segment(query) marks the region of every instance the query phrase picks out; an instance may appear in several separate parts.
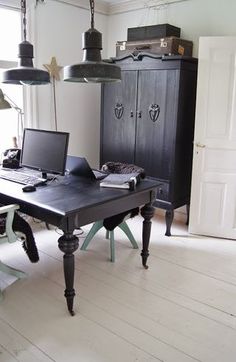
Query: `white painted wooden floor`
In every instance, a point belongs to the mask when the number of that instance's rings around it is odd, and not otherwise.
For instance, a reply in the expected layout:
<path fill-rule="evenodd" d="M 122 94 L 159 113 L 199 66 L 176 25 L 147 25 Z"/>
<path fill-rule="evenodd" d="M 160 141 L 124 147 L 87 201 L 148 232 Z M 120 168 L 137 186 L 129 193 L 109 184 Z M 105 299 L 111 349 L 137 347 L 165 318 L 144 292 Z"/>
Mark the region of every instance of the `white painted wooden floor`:
<path fill-rule="evenodd" d="M 149 362 L 153 361 L 182 362 L 204 361 L 209 362 L 236 362 L 236 241 L 219 239 L 189 235 L 184 224 L 174 222 L 172 229 L 173 237 L 164 237 L 165 226 L 162 218 L 155 216 L 153 223 L 148 270 L 144 270 L 141 265 L 140 250 L 133 250 L 121 231 L 116 234 L 116 263 L 109 263 L 109 246 L 103 230 L 93 239 L 87 251 L 76 251 L 76 278 L 75 283 L 77 294 L 75 301 L 76 316 L 72 317 L 68 314 L 64 297 L 64 282 L 62 266 L 62 254 L 57 247 L 58 235 L 55 230 L 48 231 L 38 224 L 34 228 L 38 247 L 40 251 L 40 262 L 36 264 L 29 263 L 20 243 L 0 245 L 1 260 L 28 273 L 28 277 L 12 284 L 5 289 L 4 298 L 0 304 L 0 362 L 11 362 L 15 361 L 28 362 L 48 361 L 65 362 Z M 128 223 L 141 246 L 141 218 L 137 217 Z M 1 274 L 0 283 L 2 287 L 9 282 L 9 278 Z M 83 227 L 85 235 L 91 226 Z"/>

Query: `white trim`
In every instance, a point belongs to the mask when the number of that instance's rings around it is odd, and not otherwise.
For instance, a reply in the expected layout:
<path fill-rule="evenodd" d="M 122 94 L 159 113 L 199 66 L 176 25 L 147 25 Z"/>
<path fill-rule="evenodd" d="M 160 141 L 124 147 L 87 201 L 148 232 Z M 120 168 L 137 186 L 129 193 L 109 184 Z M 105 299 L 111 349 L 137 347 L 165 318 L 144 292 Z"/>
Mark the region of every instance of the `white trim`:
<path fill-rule="evenodd" d="M 25 117 L 24 122 L 25 127 L 29 127 L 38 128 L 39 123 L 38 116 L 38 100 L 37 93 L 38 91 L 37 86 L 23 86 L 24 102 Z M 28 39 L 32 44 L 36 43 L 35 39 L 37 32 L 36 28 L 37 26 L 36 20 L 35 18 L 36 14 L 36 10 L 35 5 L 31 2 L 27 8 L 27 26 L 28 24 L 27 35 Z M 36 53 L 36 48 L 34 45 L 34 56 Z"/>
<path fill-rule="evenodd" d="M 12 9 L 13 10 L 20 10 L 20 1 L 18 0 L 0 0 L 0 6 Z"/>
<path fill-rule="evenodd" d="M 41 0 L 40 2 L 39 0 L 37 5 L 41 5 L 40 4 L 44 5 L 49 1 L 57 2 L 65 5 L 74 6 L 79 8 L 88 10 L 90 9 L 89 2 L 88 0 Z M 95 7 L 95 11 L 96 13 L 100 13 L 106 15 L 108 15 L 109 11 L 109 5 L 105 2 L 101 0 L 100 1 L 96 1 Z M 36 0 L 36 4 L 37 2 L 37 0 Z"/>
<path fill-rule="evenodd" d="M 6 69 L 13 68 L 17 66 L 17 62 L 16 61 L 0 60 L 0 68 L 2 69 Z"/>
<path fill-rule="evenodd" d="M 110 4 L 103 0 L 97 0 L 95 5 L 95 12 L 100 13 L 106 15 L 110 15 L 127 12 L 148 8 L 156 7 L 185 1 L 189 1 L 187 0 L 132 0 L 122 1 L 117 4 Z M 48 1 L 52 1 L 64 4 L 66 5 L 78 7 L 84 9 L 89 10 L 89 0 L 37 0 L 29 0 L 29 3 L 34 3 L 34 5 L 41 5 L 39 4 L 45 5 Z M 20 0 L 0 0 L 0 6 L 1 6 L 17 10 L 20 10 Z"/>
<path fill-rule="evenodd" d="M 108 14 L 110 15 L 127 12 L 138 10 L 146 8 L 150 8 L 157 7 L 170 4 L 186 1 L 189 1 L 187 0 L 138 0 L 140 1 L 132 0 L 128 0 L 130 1 L 125 1 L 118 4 L 110 4 Z"/>

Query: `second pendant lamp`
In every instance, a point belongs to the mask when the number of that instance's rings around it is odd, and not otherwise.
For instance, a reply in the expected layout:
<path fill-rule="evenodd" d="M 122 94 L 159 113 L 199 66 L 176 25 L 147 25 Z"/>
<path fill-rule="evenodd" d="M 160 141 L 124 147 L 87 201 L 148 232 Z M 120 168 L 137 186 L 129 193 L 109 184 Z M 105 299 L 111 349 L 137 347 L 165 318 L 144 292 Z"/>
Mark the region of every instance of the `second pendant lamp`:
<path fill-rule="evenodd" d="M 41 85 L 50 83 L 50 76 L 48 72 L 40 69 L 34 68 L 32 58 L 33 60 L 33 45 L 26 40 L 26 0 L 21 0 L 21 7 L 23 31 L 23 41 L 19 45 L 19 52 L 18 57 L 19 59 L 17 68 L 12 68 L 7 70 L 2 73 L 2 83 L 12 84 L 35 85 Z"/>
<path fill-rule="evenodd" d="M 116 82 L 121 80 L 121 72 L 120 67 L 114 64 L 103 61 L 101 57 L 102 43 L 102 34 L 94 28 L 94 0 L 89 0 L 90 4 L 91 22 L 91 28 L 82 34 L 82 40 L 83 58 L 82 62 L 77 64 L 64 67 L 64 81 L 73 82 L 90 82 L 97 83 L 112 82 Z"/>

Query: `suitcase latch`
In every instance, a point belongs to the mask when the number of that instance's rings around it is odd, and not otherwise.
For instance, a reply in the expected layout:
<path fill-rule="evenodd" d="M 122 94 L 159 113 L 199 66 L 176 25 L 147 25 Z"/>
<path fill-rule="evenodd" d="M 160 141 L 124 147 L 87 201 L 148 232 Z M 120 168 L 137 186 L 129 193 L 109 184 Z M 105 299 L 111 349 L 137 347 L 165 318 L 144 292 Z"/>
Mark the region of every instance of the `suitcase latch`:
<path fill-rule="evenodd" d="M 161 40 L 160 38 L 161 44 L 160 42 L 160 47 L 166 48 L 168 44 L 167 43 L 163 37 Z"/>
<path fill-rule="evenodd" d="M 124 41 L 120 46 L 120 51 L 124 51 L 126 48 L 126 42 Z"/>

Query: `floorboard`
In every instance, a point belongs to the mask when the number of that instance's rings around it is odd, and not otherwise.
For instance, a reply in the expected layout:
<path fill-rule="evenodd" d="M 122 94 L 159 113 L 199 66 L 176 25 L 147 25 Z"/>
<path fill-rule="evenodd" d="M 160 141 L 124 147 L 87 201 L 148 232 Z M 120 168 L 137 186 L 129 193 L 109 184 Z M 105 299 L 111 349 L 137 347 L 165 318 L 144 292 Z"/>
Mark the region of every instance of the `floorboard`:
<path fill-rule="evenodd" d="M 87 251 L 76 251 L 76 266 L 75 285 L 77 293 L 75 304 L 76 315 L 72 318 L 68 315 L 63 294 L 64 288 L 64 279 L 62 267 L 62 254 L 56 245 L 60 230 L 47 230 L 44 224 L 33 224 L 41 261 L 36 264 L 31 264 L 19 243 L 0 245 L 2 261 L 26 272 L 28 277 L 13 283 L 7 276 L 0 274 L 0 287 L 4 288 L 4 298 L 0 303 L 0 362 L 11 361 L 46 361 L 133 362 L 150 362 L 154 361 L 177 362 L 203 361 L 208 362 L 236 362 L 236 307 L 234 302 L 236 297 L 236 241 L 196 236 L 188 234 L 186 225 L 175 221 L 172 228 L 172 237 L 164 236 L 165 225 L 163 218 L 155 216 L 153 222 L 148 271 L 141 266 L 140 250 L 134 250 L 121 230 L 115 233 L 116 247 L 116 263 L 109 262 L 109 241 L 105 239 L 105 231 L 101 230 L 91 242 Z M 136 217 L 128 222 L 141 249 L 141 217 Z M 91 226 L 87 225 L 83 229 L 83 233 L 80 237 L 80 246 Z"/>

